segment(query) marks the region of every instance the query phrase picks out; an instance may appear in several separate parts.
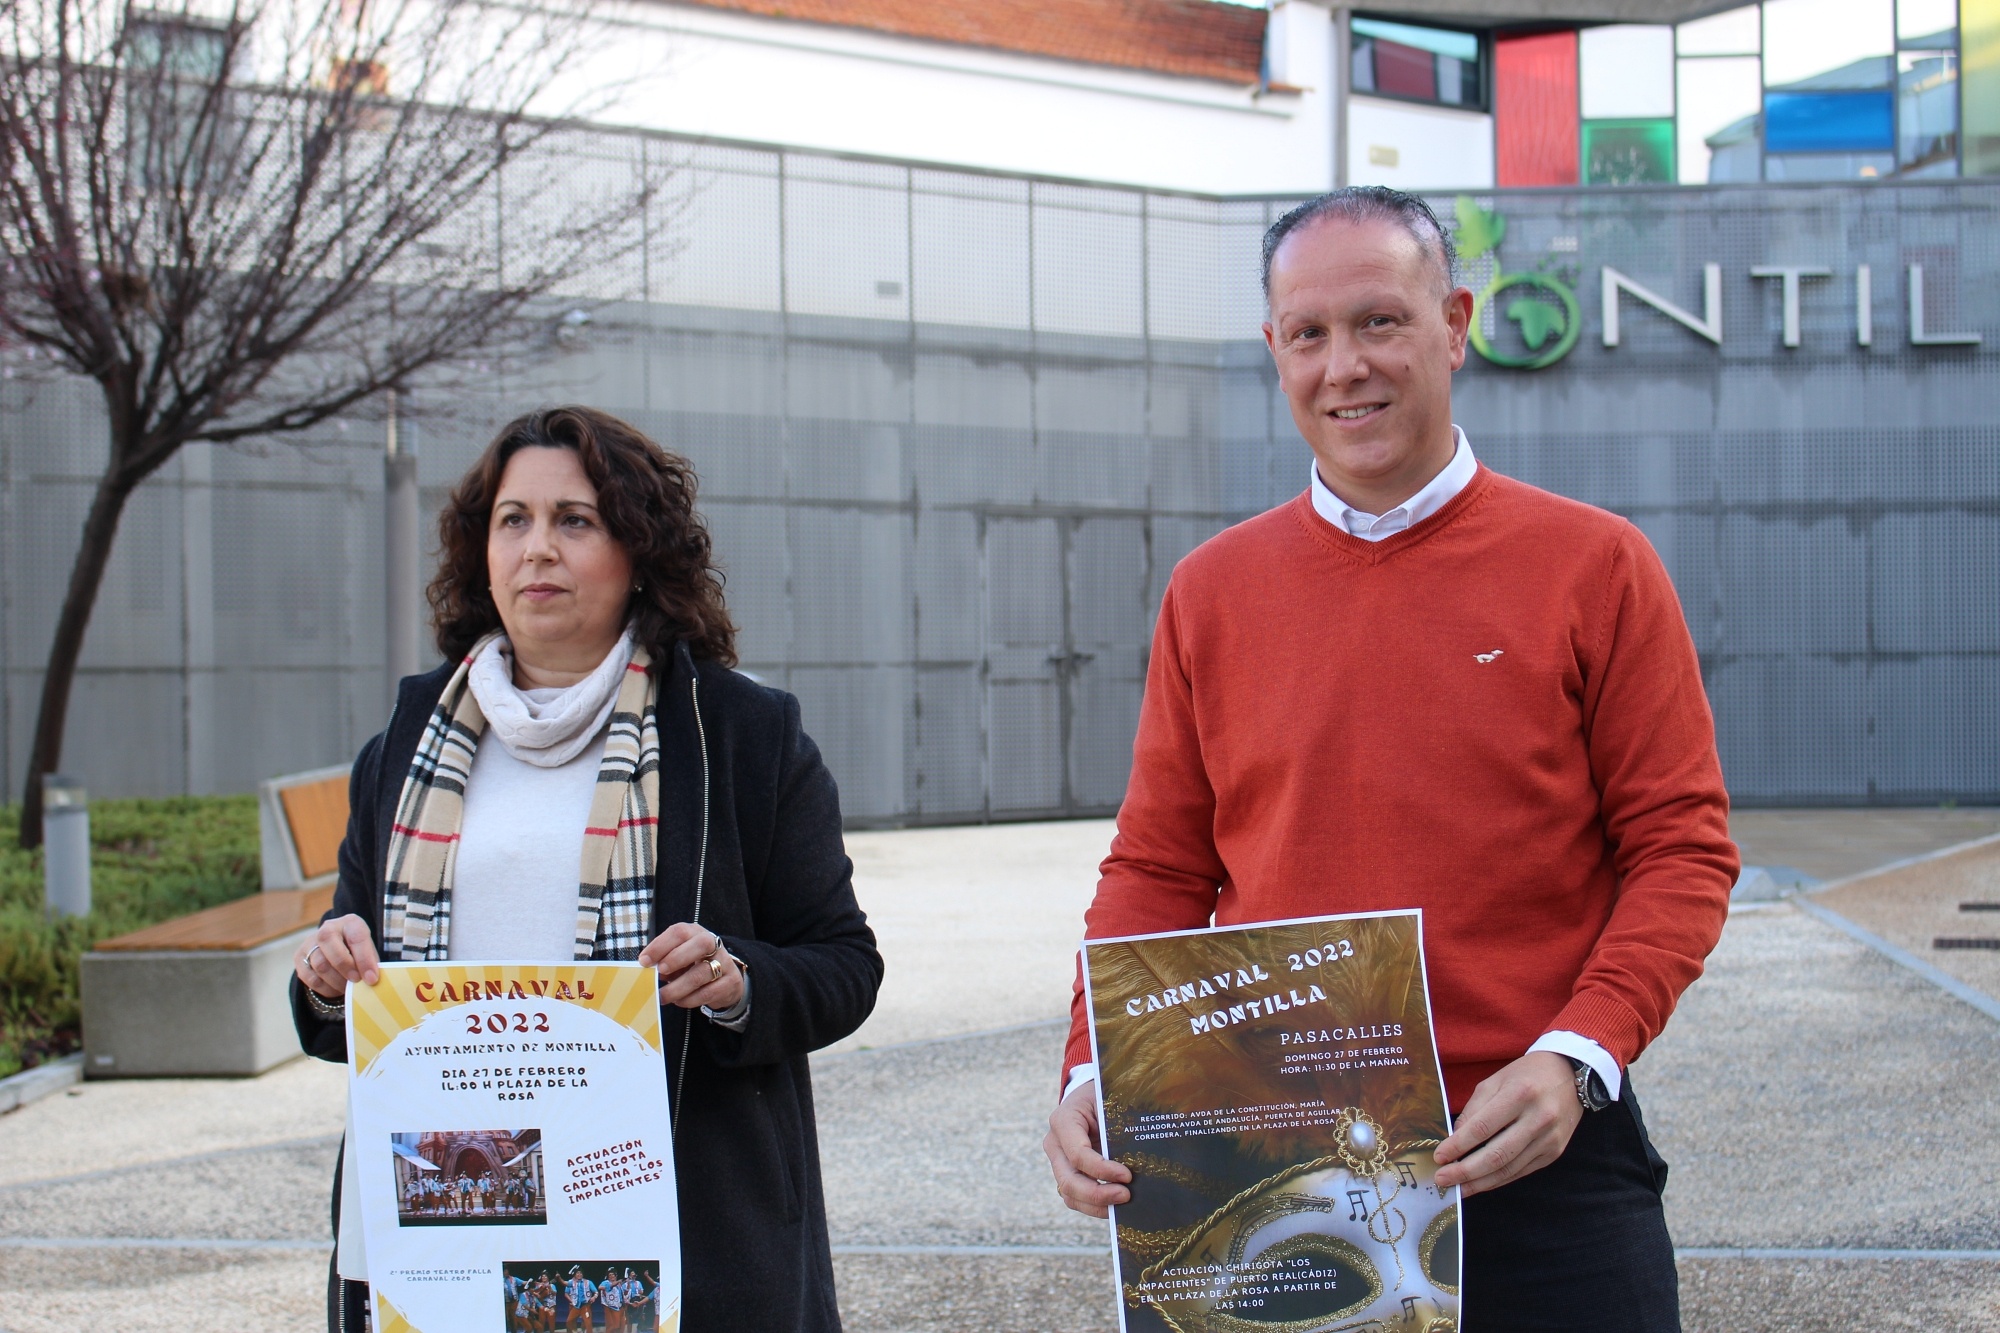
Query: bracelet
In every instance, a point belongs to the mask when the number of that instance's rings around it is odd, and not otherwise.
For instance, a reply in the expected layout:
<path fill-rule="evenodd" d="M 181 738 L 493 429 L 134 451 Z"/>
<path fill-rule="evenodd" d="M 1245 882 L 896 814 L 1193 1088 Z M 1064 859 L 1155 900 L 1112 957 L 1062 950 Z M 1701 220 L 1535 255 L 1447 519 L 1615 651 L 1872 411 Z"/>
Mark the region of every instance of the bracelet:
<path fill-rule="evenodd" d="M 322 997 L 313 989 L 302 982 L 301 986 L 305 993 L 310 1008 L 318 1018 L 329 1021 L 345 1019 L 345 1001 L 330 1001 Z"/>

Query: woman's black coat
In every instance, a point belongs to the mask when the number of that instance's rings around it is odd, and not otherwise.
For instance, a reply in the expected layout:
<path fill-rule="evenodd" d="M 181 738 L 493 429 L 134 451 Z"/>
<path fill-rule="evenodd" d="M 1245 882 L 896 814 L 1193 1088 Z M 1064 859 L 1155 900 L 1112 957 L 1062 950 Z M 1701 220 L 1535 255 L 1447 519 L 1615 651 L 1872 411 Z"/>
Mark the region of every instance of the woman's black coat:
<path fill-rule="evenodd" d="M 685 1333 L 814 1333 L 839 1329 L 806 1054 L 854 1032 L 872 1010 L 884 966 L 853 894 L 834 781 L 801 725 L 797 699 L 710 662 L 695 663 L 683 645 L 659 689 L 661 819 L 655 889 L 655 929 L 690 919 L 716 932 L 750 968 L 752 1004 L 746 1030 L 735 1033 L 677 1006 L 663 1009 L 669 1088 L 674 1091 Z M 349 820 L 331 917 L 354 913 L 367 920 L 380 949 L 385 853 L 397 800 L 425 725 L 451 675 L 449 664 L 402 681 L 388 730 L 366 743 L 351 772 Z M 317 1019 L 294 978 L 291 1002 L 302 1046 L 312 1056 L 345 1062 L 344 1025 Z"/>

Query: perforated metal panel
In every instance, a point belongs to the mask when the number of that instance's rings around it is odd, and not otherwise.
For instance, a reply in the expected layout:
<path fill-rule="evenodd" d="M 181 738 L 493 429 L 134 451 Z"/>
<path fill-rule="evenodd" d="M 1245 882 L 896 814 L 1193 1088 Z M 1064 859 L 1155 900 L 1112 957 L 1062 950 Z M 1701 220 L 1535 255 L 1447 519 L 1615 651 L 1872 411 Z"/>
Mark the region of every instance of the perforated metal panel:
<path fill-rule="evenodd" d="M 579 282 L 569 299 L 614 301 L 533 366 L 478 369 L 415 427 L 426 503 L 435 506 L 499 421 L 536 402 L 587 401 L 623 415 L 697 462 L 748 670 L 797 693 L 857 824 L 1108 813 L 1123 794 L 1152 618 L 1174 562 L 1221 527 L 1296 495 L 1308 465 L 1258 336 L 1257 238 L 1288 201 L 1204 199 L 750 148 L 581 133 L 451 233 L 458 244 L 505 243 L 504 202 L 610 187 L 620 174 L 674 164 L 632 254 Z M 1579 296 L 1583 335 L 1567 358 L 1540 372 L 1473 363 L 1458 377 L 1456 414 L 1482 459 L 1504 472 L 1632 517 L 1666 559 L 1701 651 L 1733 793 L 1743 803 L 2000 800 L 2000 382 L 1993 348 L 1911 348 L 1907 337 L 1906 266 L 1924 265 L 1929 329 L 2000 331 L 2000 260 L 1990 184 L 1521 193 L 1481 197 L 1507 218 L 1506 266 L 1565 276 Z M 188 454 L 135 498 L 91 636 L 65 761 L 104 793 L 245 790 L 268 775 L 345 761 L 382 722 L 380 424 L 356 418 L 298 442 Z M 1 799 L 16 799 L 47 637 L 101 442 L 101 416 L 87 388 L 0 385 Z M 1704 262 L 1724 270 L 1722 347 L 1625 296 L 1619 348 L 1602 346 L 1597 281 L 1605 264 L 1700 316 Z M 1783 346 L 1780 284 L 1748 269 L 1788 263 L 1833 270 L 1803 285 L 1801 347 Z M 1874 346 L 1855 346 L 1854 266 L 1872 268 Z"/>

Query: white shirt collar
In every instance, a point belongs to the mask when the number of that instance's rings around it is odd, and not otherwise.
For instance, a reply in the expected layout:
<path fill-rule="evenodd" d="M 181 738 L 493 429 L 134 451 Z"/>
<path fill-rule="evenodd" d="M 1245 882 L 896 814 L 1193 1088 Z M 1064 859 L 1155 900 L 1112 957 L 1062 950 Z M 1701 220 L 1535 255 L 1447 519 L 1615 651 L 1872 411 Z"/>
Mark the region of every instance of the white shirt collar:
<path fill-rule="evenodd" d="M 1478 465 L 1464 432 L 1454 424 L 1455 451 L 1450 461 L 1435 477 L 1409 499 L 1382 515 L 1369 514 L 1347 505 L 1322 480 L 1315 464 L 1310 467 L 1310 501 L 1316 513 L 1329 523 L 1358 538 L 1374 542 L 1404 530 L 1435 514 L 1463 490 L 1476 474 Z"/>

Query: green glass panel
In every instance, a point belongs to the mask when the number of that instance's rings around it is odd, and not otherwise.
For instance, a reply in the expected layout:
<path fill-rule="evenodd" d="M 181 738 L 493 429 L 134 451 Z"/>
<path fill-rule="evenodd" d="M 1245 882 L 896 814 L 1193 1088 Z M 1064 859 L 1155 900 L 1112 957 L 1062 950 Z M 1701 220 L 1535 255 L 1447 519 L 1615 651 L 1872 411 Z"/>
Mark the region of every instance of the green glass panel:
<path fill-rule="evenodd" d="M 1959 17 L 1961 37 L 1960 67 L 1964 174 L 1968 176 L 2000 176 L 2000 0 L 1961 0 Z"/>
<path fill-rule="evenodd" d="M 1671 184 L 1676 181 L 1674 120 L 1669 119 L 1585 121 L 1582 127 L 1583 176 L 1585 185 Z"/>

